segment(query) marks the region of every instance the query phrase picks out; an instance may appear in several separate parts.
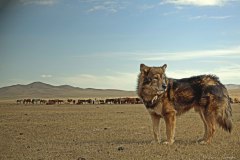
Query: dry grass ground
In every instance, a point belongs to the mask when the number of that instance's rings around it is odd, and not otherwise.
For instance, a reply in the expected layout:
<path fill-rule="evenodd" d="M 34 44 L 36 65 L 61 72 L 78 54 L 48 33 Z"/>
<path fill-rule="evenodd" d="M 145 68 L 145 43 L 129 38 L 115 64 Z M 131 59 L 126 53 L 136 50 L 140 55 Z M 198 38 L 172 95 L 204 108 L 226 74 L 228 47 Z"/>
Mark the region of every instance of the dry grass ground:
<path fill-rule="evenodd" d="M 171 146 L 150 143 L 153 139 L 152 128 L 150 117 L 143 105 L 85 105 L 81 106 L 65 105 L 54 106 L 36 105 L 29 105 L 27 106 L 21 105 L 1 104 L 0 109 L 0 160 L 23 159 L 23 160 L 32 159 L 36 160 L 53 159 L 74 159 L 72 160 L 107 159 L 168 159 L 187 159 L 212 159 L 235 160 L 240 159 L 240 104 L 233 105 L 233 115 L 234 129 L 231 135 L 218 128 L 212 144 L 208 145 L 199 145 L 195 141 L 203 135 L 203 125 L 198 114 L 193 111 L 188 112 L 177 119 L 176 138 L 176 142 Z M 165 132 L 165 126 L 162 120 L 161 125 L 162 140 L 166 139 Z"/>

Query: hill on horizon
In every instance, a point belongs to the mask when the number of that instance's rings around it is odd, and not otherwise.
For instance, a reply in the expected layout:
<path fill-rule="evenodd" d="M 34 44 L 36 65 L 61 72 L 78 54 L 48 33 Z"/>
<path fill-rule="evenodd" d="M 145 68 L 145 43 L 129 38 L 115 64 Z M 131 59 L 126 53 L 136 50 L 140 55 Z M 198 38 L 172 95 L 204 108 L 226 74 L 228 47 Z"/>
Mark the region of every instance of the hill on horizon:
<path fill-rule="evenodd" d="M 128 91 L 113 89 L 104 89 L 84 88 L 74 87 L 69 85 L 65 85 L 55 86 L 41 82 L 35 82 L 25 85 L 23 85 L 19 84 L 0 88 L 0 99 L 5 100 L 10 99 L 14 99 L 35 98 L 41 98 L 45 99 L 56 98 L 92 98 L 99 97 L 97 98 L 112 97 L 133 97 L 137 96 L 135 92 L 136 91 Z"/>
<path fill-rule="evenodd" d="M 118 97 L 135 97 L 137 96 L 136 91 L 128 91 L 113 89 L 103 89 L 87 88 L 83 88 L 75 87 L 68 85 L 64 85 L 56 86 L 48 84 L 41 82 L 35 82 L 25 85 L 19 84 L 0 88 L 0 100 L 12 100 L 28 98 L 40 98 L 44 99 L 61 98 L 97 98 Z M 235 97 L 240 97 L 240 85 L 232 84 L 227 84 L 225 85 L 229 91 L 230 96 Z"/>
<path fill-rule="evenodd" d="M 224 86 L 226 86 L 228 90 L 235 89 L 240 89 L 240 85 L 234 84 L 227 84 Z"/>

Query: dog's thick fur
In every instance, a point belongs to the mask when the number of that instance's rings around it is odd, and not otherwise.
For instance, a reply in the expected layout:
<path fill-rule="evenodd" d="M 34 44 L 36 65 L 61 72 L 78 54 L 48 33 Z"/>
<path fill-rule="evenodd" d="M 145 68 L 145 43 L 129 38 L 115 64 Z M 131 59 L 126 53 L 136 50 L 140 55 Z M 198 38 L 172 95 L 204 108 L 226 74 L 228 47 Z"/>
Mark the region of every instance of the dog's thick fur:
<path fill-rule="evenodd" d="M 211 75 L 202 75 L 189 78 L 179 79 L 172 79 L 166 77 L 165 72 L 167 66 L 166 64 L 160 67 L 149 67 L 141 63 L 140 68 L 140 72 L 138 80 L 137 92 L 139 96 L 143 101 L 151 116 L 153 124 L 153 129 L 154 137 L 156 142 L 160 143 L 160 137 L 159 126 L 160 118 L 164 118 L 166 125 L 167 140 L 164 144 L 171 144 L 174 142 L 174 138 L 176 121 L 176 116 L 186 112 L 192 108 L 199 113 L 202 120 L 204 124 L 205 129 L 205 133 L 203 137 L 199 142 L 201 144 L 206 144 L 210 143 L 214 134 L 216 127 L 216 123 L 226 131 L 231 132 L 232 130 L 232 119 L 231 121 L 232 111 L 229 97 L 228 92 L 224 85 L 219 81 L 218 77 Z"/>

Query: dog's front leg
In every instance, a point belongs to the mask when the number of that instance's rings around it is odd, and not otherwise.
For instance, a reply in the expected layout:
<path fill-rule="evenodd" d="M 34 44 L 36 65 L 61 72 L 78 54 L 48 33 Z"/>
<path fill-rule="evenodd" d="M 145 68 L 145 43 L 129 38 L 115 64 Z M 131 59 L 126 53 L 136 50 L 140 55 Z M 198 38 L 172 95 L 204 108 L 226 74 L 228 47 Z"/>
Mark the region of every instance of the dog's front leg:
<path fill-rule="evenodd" d="M 164 118 L 166 125 L 166 127 L 167 141 L 163 143 L 166 144 L 173 144 L 174 142 L 175 129 L 176 123 L 176 113 L 177 112 L 173 111 L 171 112 L 170 112 L 165 115 L 164 114 Z"/>
<path fill-rule="evenodd" d="M 161 116 L 156 114 L 157 113 L 151 112 L 149 112 L 152 120 L 153 128 L 154 139 L 156 143 L 160 143 L 161 142 L 160 133 L 159 125 Z"/>

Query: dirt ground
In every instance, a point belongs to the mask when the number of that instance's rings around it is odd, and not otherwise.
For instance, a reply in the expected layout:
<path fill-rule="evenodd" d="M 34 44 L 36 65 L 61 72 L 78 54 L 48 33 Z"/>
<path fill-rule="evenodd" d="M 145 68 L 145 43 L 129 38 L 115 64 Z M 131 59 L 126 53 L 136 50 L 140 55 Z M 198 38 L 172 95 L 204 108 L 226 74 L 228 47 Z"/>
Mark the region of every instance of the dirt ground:
<path fill-rule="evenodd" d="M 170 146 L 151 143 L 153 139 L 152 128 L 150 117 L 143 105 L 84 105 L 80 106 L 72 105 L 56 105 L 52 106 L 40 105 L 30 105 L 2 104 L 0 107 L 0 160 L 22 159 L 25 160 L 31 159 L 36 160 L 46 160 L 50 159 L 65 160 L 113 159 L 162 159 L 160 160 L 169 159 L 173 160 L 212 159 L 235 160 L 240 159 L 240 104 L 233 105 L 233 116 L 234 128 L 232 134 L 229 134 L 218 127 L 212 144 L 208 145 L 200 145 L 195 141 L 203 136 L 203 125 L 198 114 L 193 111 L 191 111 L 177 118 L 176 139 L 175 143 Z M 165 129 L 165 124 L 161 120 L 161 128 L 162 140 L 166 140 Z"/>

